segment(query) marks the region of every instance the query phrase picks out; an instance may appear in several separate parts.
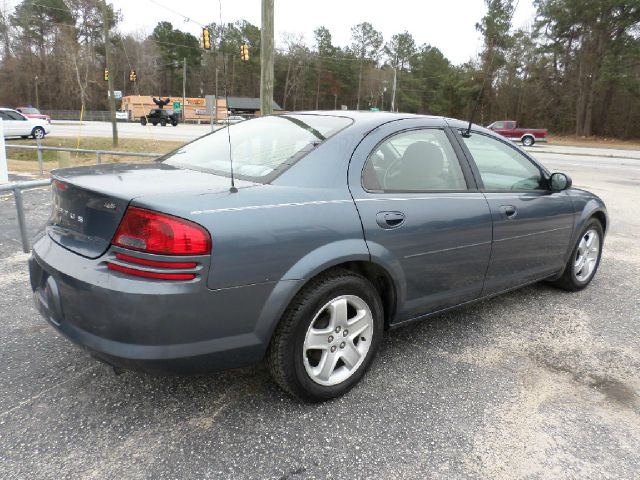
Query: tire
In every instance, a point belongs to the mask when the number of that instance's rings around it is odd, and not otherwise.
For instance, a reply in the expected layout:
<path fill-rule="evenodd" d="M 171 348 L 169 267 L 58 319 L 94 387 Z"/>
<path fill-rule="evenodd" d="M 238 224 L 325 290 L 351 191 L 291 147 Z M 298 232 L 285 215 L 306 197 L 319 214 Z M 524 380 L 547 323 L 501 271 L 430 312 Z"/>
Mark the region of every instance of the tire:
<path fill-rule="evenodd" d="M 567 291 L 578 291 L 587 287 L 597 272 L 601 258 L 604 234 L 601 223 L 596 219 L 591 219 L 582 230 L 574 247 L 561 277 L 551 283 Z M 589 238 L 592 238 L 591 242 L 597 241 L 597 251 L 591 250 L 591 257 L 588 253 L 584 253 L 585 246 L 588 246 Z M 587 258 L 581 269 L 577 266 L 586 256 Z M 593 242 L 588 249 L 594 249 Z M 583 269 L 589 268 L 588 272 Z M 597 234 L 597 238 L 593 237 Z"/>
<path fill-rule="evenodd" d="M 140 122 L 142 126 L 146 126 L 147 124 L 147 119 L 144 117 L 142 117 L 140 121 Z"/>
<path fill-rule="evenodd" d="M 168 124 L 167 123 L 166 118 L 165 120 L 164 118 L 160 120 L 160 125 L 164 127 Z"/>
<path fill-rule="evenodd" d="M 35 139 L 41 139 L 45 137 L 45 130 L 41 127 L 34 127 L 32 131 L 31 136 Z"/>
<path fill-rule="evenodd" d="M 307 402 L 318 402 L 341 396 L 353 387 L 362 377 L 370 366 L 379 348 L 383 332 L 383 308 L 376 290 L 366 278 L 346 270 L 337 270 L 322 275 L 313 280 L 298 293 L 285 312 L 272 338 L 267 354 L 267 364 L 273 378 L 285 391 Z M 306 343 L 315 341 L 318 349 L 308 348 Z M 350 328 L 358 329 L 348 334 Z M 321 364 L 329 367 L 323 370 Z"/>
<path fill-rule="evenodd" d="M 23 139 L 27 139 L 30 137 L 27 135 L 22 135 L 21 138 Z"/>
<path fill-rule="evenodd" d="M 527 135 L 522 138 L 522 142 L 523 146 L 530 147 L 534 145 L 535 143 L 535 139 L 534 137 L 530 135 Z"/>
<path fill-rule="evenodd" d="M 157 126 L 157 122 L 152 122 L 152 124 L 153 126 Z"/>
<path fill-rule="evenodd" d="M 172 126 L 176 127 L 178 125 L 178 121 L 174 120 L 171 122 Z"/>

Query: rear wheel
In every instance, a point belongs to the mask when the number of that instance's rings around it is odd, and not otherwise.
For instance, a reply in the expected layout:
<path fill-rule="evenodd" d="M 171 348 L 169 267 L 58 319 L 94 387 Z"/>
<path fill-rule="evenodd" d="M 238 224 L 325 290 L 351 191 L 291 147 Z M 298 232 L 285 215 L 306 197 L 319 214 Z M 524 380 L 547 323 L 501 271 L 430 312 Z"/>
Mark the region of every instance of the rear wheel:
<path fill-rule="evenodd" d="M 174 127 L 178 125 L 178 121 L 176 120 L 172 120 L 171 124 L 173 125 L 171 126 L 175 126 Z"/>
<path fill-rule="evenodd" d="M 561 277 L 553 283 L 561 288 L 570 291 L 578 291 L 584 289 L 592 280 L 599 266 L 602 251 L 603 239 L 604 236 L 602 226 L 598 220 L 592 218 L 583 229 L 578 239 Z"/>
<path fill-rule="evenodd" d="M 323 275 L 314 280 L 297 295 L 286 311 L 272 339 L 267 356 L 268 366 L 273 377 L 284 390 L 306 401 L 314 402 L 327 400 L 344 394 L 358 382 L 372 363 L 381 341 L 383 329 L 383 311 L 380 299 L 375 289 L 367 279 L 351 272 L 342 270 Z"/>
<path fill-rule="evenodd" d="M 152 124 L 153 126 L 157 126 L 157 122 L 152 122 Z"/>
<path fill-rule="evenodd" d="M 142 126 L 146 126 L 147 125 L 147 121 L 146 117 L 141 117 L 141 118 L 140 122 Z"/>
<path fill-rule="evenodd" d="M 41 127 L 35 127 L 32 131 L 32 137 L 35 139 L 40 139 L 44 138 L 45 134 L 45 132 L 43 128 Z"/>
<path fill-rule="evenodd" d="M 163 118 L 163 119 L 160 120 L 161 127 L 162 125 L 163 127 L 167 125 L 167 120 Z"/>
<path fill-rule="evenodd" d="M 529 147 L 534 145 L 535 143 L 535 139 L 534 137 L 530 135 L 527 135 L 522 138 L 522 144 L 525 146 Z"/>

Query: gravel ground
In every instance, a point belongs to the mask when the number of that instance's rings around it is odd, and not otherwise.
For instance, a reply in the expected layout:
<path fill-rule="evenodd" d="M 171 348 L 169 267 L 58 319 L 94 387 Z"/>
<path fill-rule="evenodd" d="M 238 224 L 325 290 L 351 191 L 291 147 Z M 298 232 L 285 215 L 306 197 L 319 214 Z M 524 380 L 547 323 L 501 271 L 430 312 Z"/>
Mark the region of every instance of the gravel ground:
<path fill-rule="evenodd" d="M 576 185 L 590 188 L 607 202 L 612 222 L 599 272 L 589 289 L 570 295 L 542 283 L 445 314 L 427 321 L 389 332 L 376 362 L 364 381 L 343 398 L 320 405 L 301 404 L 281 392 L 271 381 L 263 366 L 206 376 L 190 377 L 155 377 L 129 371 L 118 376 L 58 335 L 40 318 L 32 304 L 26 268 L 27 255 L 20 253 L 12 198 L 0 195 L 0 456 L 0 478 L 152 478 L 271 479 L 578 478 L 637 478 L 640 460 L 640 165 L 613 159 L 540 154 L 542 161 L 573 176 Z M 45 222 L 50 205 L 46 189 L 24 193 L 32 231 Z"/>

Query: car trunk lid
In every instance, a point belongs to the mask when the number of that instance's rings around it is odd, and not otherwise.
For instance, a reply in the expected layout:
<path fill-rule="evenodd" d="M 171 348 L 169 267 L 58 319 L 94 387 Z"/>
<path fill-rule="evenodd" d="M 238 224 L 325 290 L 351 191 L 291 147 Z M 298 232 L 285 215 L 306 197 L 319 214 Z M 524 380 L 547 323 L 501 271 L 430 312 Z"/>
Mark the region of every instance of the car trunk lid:
<path fill-rule="evenodd" d="M 130 164 L 115 164 L 59 170 L 52 173 L 52 213 L 46 228 L 48 234 L 56 242 L 69 250 L 91 259 L 98 258 L 107 250 L 130 202 L 136 197 L 160 194 L 183 192 L 213 192 L 229 190 L 229 179 L 212 174 L 178 168 L 160 163 L 134 165 Z M 250 182 L 235 182 L 239 188 L 255 185 Z"/>

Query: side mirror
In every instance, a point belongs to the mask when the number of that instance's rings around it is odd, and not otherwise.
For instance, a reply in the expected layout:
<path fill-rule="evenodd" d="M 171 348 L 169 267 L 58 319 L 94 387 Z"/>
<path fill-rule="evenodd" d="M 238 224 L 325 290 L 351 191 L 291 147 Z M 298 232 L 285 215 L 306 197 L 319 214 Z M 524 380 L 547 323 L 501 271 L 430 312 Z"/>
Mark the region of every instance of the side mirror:
<path fill-rule="evenodd" d="M 567 175 L 563 173 L 559 172 L 554 172 L 551 176 L 549 182 L 551 192 L 552 191 L 559 192 L 571 188 L 572 184 L 571 178 Z"/>

